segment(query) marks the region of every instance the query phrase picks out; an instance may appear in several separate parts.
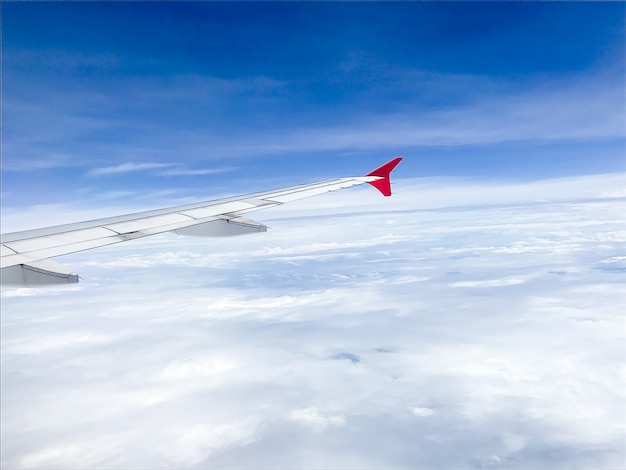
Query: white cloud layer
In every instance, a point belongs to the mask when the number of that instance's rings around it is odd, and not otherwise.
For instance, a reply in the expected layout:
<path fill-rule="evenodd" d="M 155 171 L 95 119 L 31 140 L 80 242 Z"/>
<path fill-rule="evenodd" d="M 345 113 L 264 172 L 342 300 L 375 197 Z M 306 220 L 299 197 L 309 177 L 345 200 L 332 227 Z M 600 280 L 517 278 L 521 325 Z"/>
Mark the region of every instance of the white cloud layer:
<path fill-rule="evenodd" d="M 601 196 L 623 187 L 623 174 L 511 185 L 478 186 L 468 183 L 443 186 L 400 182 L 391 200 L 348 191 L 271 211 L 273 231 L 258 236 L 212 240 L 161 236 L 61 258 L 87 280 L 79 287 L 63 290 L 2 290 L 2 468 L 546 468 L 622 468 L 625 462 L 624 321 L 626 258 L 625 199 Z"/>

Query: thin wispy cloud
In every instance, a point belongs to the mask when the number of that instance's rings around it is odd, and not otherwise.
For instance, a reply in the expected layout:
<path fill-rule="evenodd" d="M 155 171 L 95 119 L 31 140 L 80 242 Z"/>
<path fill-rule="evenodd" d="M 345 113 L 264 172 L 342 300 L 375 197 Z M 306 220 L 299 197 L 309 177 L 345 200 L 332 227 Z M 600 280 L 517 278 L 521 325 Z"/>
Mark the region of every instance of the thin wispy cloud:
<path fill-rule="evenodd" d="M 197 133 L 178 123 L 154 123 L 141 132 L 140 140 L 134 138 L 122 145 L 112 140 L 88 149 L 90 158 L 97 161 L 108 161 L 132 153 L 147 158 L 147 162 L 129 161 L 93 168 L 86 173 L 92 176 L 156 170 L 153 174 L 168 176 L 203 175 L 227 172 L 233 168 L 196 168 L 204 161 L 231 160 L 254 161 L 268 155 L 281 156 L 295 155 L 306 160 L 311 153 L 323 153 L 330 158 L 334 152 L 367 152 L 384 151 L 389 148 L 404 148 L 403 153 L 422 151 L 427 147 L 488 146 L 525 142 L 549 145 L 606 141 L 617 148 L 626 138 L 623 121 L 625 103 L 621 83 L 609 81 L 600 75 L 586 80 L 575 79 L 550 88 L 540 83 L 522 90 L 505 90 L 473 97 L 470 101 L 446 108 L 421 107 L 418 100 L 413 104 L 399 103 L 382 113 L 372 109 L 363 109 L 354 114 L 342 113 L 328 122 L 317 118 L 317 111 L 303 111 L 298 119 L 308 118 L 296 126 L 291 123 L 273 125 L 270 129 L 260 128 L 242 117 L 236 134 L 208 121 L 209 129 Z M 36 169 L 71 167 L 83 163 L 84 150 L 73 150 L 70 157 L 49 156 L 33 147 L 38 144 L 28 140 L 21 143 L 10 140 L 5 144 L 9 150 L 30 156 L 24 160 L 4 159 L 4 169 Z M 160 102 L 165 106 L 170 100 L 169 95 L 178 95 L 182 89 L 191 96 L 198 97 L 200 84 L 174 78 L 167 86 L 153 88 L 154 101 L 146 100 L 153 105 L 141 110 L 142 114 Z M 56 109 L 54 118 L 42 115 L 42 124 L 52 120 L 58 128 L 53 137 L 70 139 L 83 124 L 75 119 L 73 109 L 66 114 Z M 479 77 L 441 76 L 438 89 L 445 90 L 448 84 L 461 89 L 460 81 L 465 82 L 468 92 Z M 398 86 L 408 86 L 399 92 L 411 94 L 421 86 L 419 82 L 407 84 L 403 82 Z M 224 107 L 239 95 L 226 92 L 218 97 Z M 117 133 L 120 125 L 117 118 L 110 122 L 110 132 Z M 188 165 L 173 164 L 170 160 L 182 157 Z M 284 106 L 280 100 L 271 97 L 270 101 L 278 107 Z M 128 97 L 113 106 L 120 106 L 132 98 Z M 148 160 L 155 155 L 163 161 Z M 137 126 L 129 121 L 124 127 Z M 52 143 L 60 152 L 64 149 Z M 212 99 L 205 104 L 211 107 Z"/>
<path fill-rule="evenodd" d="M 88 171 L 87 174 L 96 176 L 99 175 L 107 175 L 123 173 L 145 171 L 169 167 L 173 164 L 163 163 L 157 163 L 153 162 L 141 163 L 128 162 L 117 165 L 97 168 Z"/>
<path fill-rule="evenodd" d="M 230 171 L 234 171 L 235 169 L 233 166 L 228 168 L 202 168 L 198 169 L 180 168 L 173 168 L 160 172 L 159 175 L 164 176 L 197 176 L 217 174 L 225 173 Z"/>
<path fill-rule="evenodd" d="M 183 167 L 177 164 L 168 163 L 150 162 L 142 163 L 128 162 L 117 165 L 90 169 L 86 174 L 92 176 L 111 175 L 135 172 L 144 172 L 148 171 L 160 176 L 198 176 L 224 173 L 235 170 L 235 167 L 219 168 L 191 168 Z"/>
<path fill-rule="evenodd" d="M 0 160 L 2 172 L 10 172 L 51 170 L 61 168 L 72 168 L 84 166 L 77 156 L 65 153 L 55 153 L 53 152 L 40 155 L 36 158 L 26 158 L 8 161 L 5 159 Z"/>
<path fill-rule="evenodd" d="M 128 198 L 136 194 L 132 191 L 124 190 L 126 191 L 109 191 L 102 193 L 97 194 L 95 197 L 100 200 L 106 201 L 108 200 L 123 199 Z"/>

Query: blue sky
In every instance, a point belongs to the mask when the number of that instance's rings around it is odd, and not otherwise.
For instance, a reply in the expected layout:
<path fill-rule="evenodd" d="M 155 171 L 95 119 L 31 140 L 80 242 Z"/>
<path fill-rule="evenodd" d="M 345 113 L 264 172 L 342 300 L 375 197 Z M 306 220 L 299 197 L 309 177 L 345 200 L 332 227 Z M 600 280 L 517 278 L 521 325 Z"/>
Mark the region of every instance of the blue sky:
<path fill-rule="evenodd" d="M 151 3 L 7 2 L 3 3 L 2 168 L 4 206 L 17 207 L 48 203 L 100 204 L 153 194 L 155 203 L 240 192 L 366 172 L 393 156 L 404 155 L 402 176 L 462 176 L 480 179 L 527 179 L 620 171 L 624 170 L 624 3 L 263 3 Z"/>

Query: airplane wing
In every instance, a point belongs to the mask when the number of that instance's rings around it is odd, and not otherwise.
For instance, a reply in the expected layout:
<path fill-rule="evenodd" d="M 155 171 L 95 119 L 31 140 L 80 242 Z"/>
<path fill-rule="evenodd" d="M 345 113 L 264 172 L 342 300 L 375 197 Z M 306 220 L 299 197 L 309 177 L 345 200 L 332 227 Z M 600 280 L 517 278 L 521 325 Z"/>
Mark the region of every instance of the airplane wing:
<path fill-rule="evenodd" d="M 201 236 L 224 236 L 267 231 L 267 226 L 242 216 L 247 213 L 280 205 L 301 199 L 366 183 L 375 187 L 385 196 L 391 196 L 390 173 L 403 158 L 398 157 L 362 177 L 340 178 L 257 193 L 174 207 L 88 221 L 6 234 L 1 235 L 0 283 L 7 285 L 20 285 L 24 286 L 77 283 L 80 277 L 49 258 L 171 231 L 182 235 Z"/>

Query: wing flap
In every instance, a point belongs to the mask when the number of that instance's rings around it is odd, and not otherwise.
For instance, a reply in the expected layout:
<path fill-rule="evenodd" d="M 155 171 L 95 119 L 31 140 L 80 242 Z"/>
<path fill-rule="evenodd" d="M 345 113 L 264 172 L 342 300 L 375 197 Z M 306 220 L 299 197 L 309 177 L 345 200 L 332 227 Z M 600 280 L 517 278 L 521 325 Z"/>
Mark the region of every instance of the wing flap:
<path fill-rule="evenodd" d="M 234 217 L 232 218 L 224 217 L 212 221 L 194 225 L 184 228 L 176 230 L 176 233 L 187 236 L 206 237 L 225 237 L 267 231 L 267 226 L 255 221 L 241 217 Z"/>
<path fill-rule="evenodd" d="M 64 232 L 41 238 L 31 238 L 9 242 L 4 245 L 15 253 L 20 253 L 36 251 L 59 246 L 71 245 L 78 242 L 85 242 L 113 236 L 118 234 L 102 227 L 88 229 Z"/>
<path fill-rule="evenodd" d="M 233 213 L 242 210 L 257 208 L 258 207 L 243 200 L 241 201 L 237 201 L 216 205 L 210 205 L 206 207 L 181 211 L 180 213 L 196 219 L 202 219 L 228 213 Z"/>
<path fill-rule="evenodd" d="M 179 213 L 173 213 L 164 215 L 157 216 L 139 219 L 113 224 L 109 224 L 104 227 L 119 234 L 123 234 L 148 230 L 157 226 L 165 226 L 196 221 L 190 216 Z"/>
<path fill-rule="evenodd" d="M 28 264 L 33 262 L 66 254 L 82 251 L 112 244 L 123 241 L 118 234 L 109 238 L 83 241 L 70 244 L 56 246 L 23 252 L 7 256 L 2 257 L 2 263 L 1 267 L 4 268 L 20 264 Z"/>
<path fill-rule="evenodd" d="M 3 245 L 1 245 L 0 252 L 0 254 L 2 258 L 17 254 L 17 252 L 16 251 L 11 249 L 7 246 Z"/>

